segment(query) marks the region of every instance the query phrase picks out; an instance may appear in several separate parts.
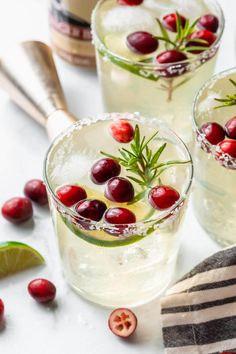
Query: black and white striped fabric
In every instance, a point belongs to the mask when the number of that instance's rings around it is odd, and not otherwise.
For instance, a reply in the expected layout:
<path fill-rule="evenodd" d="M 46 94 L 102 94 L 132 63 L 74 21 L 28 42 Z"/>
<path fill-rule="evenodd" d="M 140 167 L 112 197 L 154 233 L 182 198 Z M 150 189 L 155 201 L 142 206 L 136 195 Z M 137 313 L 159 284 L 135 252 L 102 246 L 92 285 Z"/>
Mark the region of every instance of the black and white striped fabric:
<path fill-rule="evenodd" d="M 210 257 L 197 266 L 170 289 L 161 300 L 161 305 L 164 345 L 166 354 L 217 354 L 226 351 L 236 351 L 236 247 L 232 247 L 221 251 Z"/>

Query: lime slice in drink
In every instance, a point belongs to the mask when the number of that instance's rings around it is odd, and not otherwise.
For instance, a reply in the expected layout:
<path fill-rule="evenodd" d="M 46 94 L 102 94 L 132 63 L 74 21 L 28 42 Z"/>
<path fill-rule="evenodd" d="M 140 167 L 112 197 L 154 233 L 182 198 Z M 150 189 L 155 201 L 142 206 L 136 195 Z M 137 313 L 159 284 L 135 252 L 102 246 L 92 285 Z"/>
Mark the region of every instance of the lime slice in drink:
<path fill-rule="evenodd" d="M 101 230 L 90 231 L 82 230 L 79 226 L 74 223 L 70 222 L 66 217 L 62 215 L 57 212 L 57 217 L 56 225 L 59 234 L 64 234 L 67 240 L 71 236 L 67 233 L 71 231 L 75 235 L 87 242 L 101 247 L 116 247 L 128 245 L 139 241 L 144 238 L 144 236 L 138 235 L 133 235 L 129 237 L 123 239 L 116 236 L 111 235 Z M 124 207 L 132 211 L 136 216 L 137 221 L 141 221 L 150 213 L 150 209 L 146 203 L 140 201 L 132 205 L 121 205 Z M 112 206 L 113 207 L 120 207 L 120 204 L 111 202 L 104 197 L 101 193 L 92 189 L 85 187 L 89 198 L 94 199 L 98 199 L 102 201 L 106 204 L 108 208 Z"/>
<path fill-rule="evenodd" d="M 0 244 L 0 278 L 19 272 L 23 270 L 41 265 L 44 263 L 44 258 L 33 248 L 25 244 L 17 242 L 4 242 Z"/>
<path fill-rule="evenodd" d="M 104 43 L 107 48 L 113 53 L 134 62 L 139 61 L 145 58 L 145 55 L 137 54 L 130 50 L 127 46 L 126 41 L 126 37 L 121 35 L 120 33 L 110 33 L 112 34 L 107 34 L 104 39 Z"/>
<path fill-rule="evenodd" d="M 133 74 L 152 81 L 157 81 L 160 79 L 160 75 L 154 70 L 142 70 L 144 69 L 135 63 L 140 61 L 147 60 L 150 56 L 139 55 L 132 52 L 127 46 L 124 38 L 118 34 L 112 34 L 114 33 L 106 35 L 104 39 L 104 44 L 108 51 L 103 48 L 99 48 L 98 50 L 101 56 L 110 60 L 114 64 L 127 71 Z"/>

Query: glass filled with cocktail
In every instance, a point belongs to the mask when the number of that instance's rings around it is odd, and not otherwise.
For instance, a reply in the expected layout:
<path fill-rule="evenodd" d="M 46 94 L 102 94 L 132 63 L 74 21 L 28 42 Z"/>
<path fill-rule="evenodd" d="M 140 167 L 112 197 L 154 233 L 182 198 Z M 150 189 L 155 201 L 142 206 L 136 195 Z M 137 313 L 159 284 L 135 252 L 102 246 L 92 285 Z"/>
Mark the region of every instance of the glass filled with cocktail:
<path fill-rule="evenodd" d="M 195 186 L 193 195 L 193 199 L 196 216 L 204 229 L 218 242 L 223 245 L 230 245 L 236 243 L 236 190 L 235 186 L 236 174 L 236 74 L 236 70 L 232 69 L 218 74 L 210 79 L 202 88 L 197 96 L 194 107 L 194 131 L 196 138 L 194 153 L 195 173 Z"/>
<path fill-rule="evenodd" d="M 79 121 L 56 139 L 49 150 L 45 164 L 45 178 L 51 204 L 51 210 L 66 279 L 75 290 L 84 297 L 96 303 L 106 306 L 130 306 L 144 303 L 155 297 L 166 288 L 171 279 L 174 270 L 181 237 L 180 229 L 186 208 L 193 172 L 191 158 L 187 149 L 182 141 L 162 123 L 156 119 L 146 118 L 133 114 L 122 114 L 114 113 Z"/>
<path fill-rule="evenodd" d="M 160 0 L 100 0 L 93 13 L 92 20 L 92 26 L 93 38 L 97 54 L 97 64 L 105 110 L 109 112 L 139 112 L 144 115 L 161 117 L 188 144 L 192 141 L 191 126 L 191 112 L 193 99 L 198 90 L 206 80 L 212 76 L 224 27 L 224 18 L 221 8 L 215 0 L 197 0 L 193 1 L 173 0 L 164 1 Z"/>

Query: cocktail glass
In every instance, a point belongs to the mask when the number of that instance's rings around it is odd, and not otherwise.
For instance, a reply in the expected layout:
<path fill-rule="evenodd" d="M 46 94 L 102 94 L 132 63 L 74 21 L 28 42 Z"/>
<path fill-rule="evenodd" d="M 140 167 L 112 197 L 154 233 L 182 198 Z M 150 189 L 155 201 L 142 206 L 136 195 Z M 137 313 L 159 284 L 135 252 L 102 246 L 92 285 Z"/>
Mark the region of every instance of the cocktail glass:
<path fill-rule="evenodd" d="M 236 158 L 222 152 L 219 145 L 213 145 L 206 139 L 206 135 L 202 132 L 201 128 L 204 123 L 215 122 L 219 124 L 223 127 L 228 120 L 235 116 L 236 106 L 226 106 L 216 110 L 216 107 L 222 105 L 217 99 L 223 99 L 228 95 L 235 95 L 236 88 L 229 80 L 231 79 L 236 80 L 236 69 L 231 69 L 213 76 L 200 90 L 196 98 L 194 108 L 194 134 L 196 138 L 194 153 L 195 175 L 195 185 L 193 195 L 193 200 L 195 213 L 199 222 L 209 235 L 219 243 L 224 246 L 236 243 L 236 190 L 235 186 L 236 170 Z"/>
<path fill-rule="evenodd" d="M 120 6 L 117 0 L 100 0 L 97 5 L 92 15 L 92 26 L 93 38 L 96 50 L 98 74 L 100 81 L 105 111 L 110 112 L 139 112 L 144 115 L 160 117 L 167 122 L 172 129 L 190 146 L 192 139 L 192 102 L 198 90 L 208 78 L 212 76 L 224 27 L 224 18 L 221 8 L 215 0 L 200 0 L 190 1 L 170 0 L 166 1 L 156 0 L 144 0 L 140 6 Z M 219 20 L 219 27 L 216 34 L 217 38 L 213 45 L 199 54 L 188 53 L 188 59 L 181 62 L 162 64 L 158 64 L 155 59 L 157 55 L 165 50 L 164 42 L 160 40 L 158 49 L 153 53 L 145 55 L 132 52 L 127 46 L 126 41 L 127 35 L 136 31 L 146 31 L 156 36 L 162 36 L 156 17 L 161 21 L 163 16 L 175 11 L 189 19 L 191 23 L 202 15 L 210 13 L 215 15 Z M 171 40 L 175 39 L 176 33 L 168 32 Z"/>
<path fill-rule="evenodd" d="M 65 276 L 69 284 L 81 295 L 85 298 L 100 305 L 111 307 L 118 306 L 133 306 L 142 304 L 154 298 L 166 288 L 170 281 L 173 274 L 181 237 L 181 226 L 186 208 L 192 179 L 193 169 L 190 155 L 183 142 L 159 120 L 152 118 L 144 118 L 136 114 L 121 114 L 115 113 L 81 120 L 59 136 L 53 143 L 48 152 L 45 163 L 45 179 L 49 196 L 54 226 L 58 241 Z M 102 200 L 108 206 L 121 206 L 104 198 L 104 185 L 94 185 L 90 178 L 90 169 L 96 159 L 101 158 L 100 151 L 106 151 L 110 154 L 116 154 L 121 145 L 113 139 L 109 132 L 110 123 L 121 118 L 127 120 L 133 125 L 138 124 L 140 128 L 140 133 L 148 138 L 157 130 L 159 131 L 156 138 L 151 142 L 151 148 L 155 151 L 164 143 L 168 143 L 159 163 L 164 160 L 188 162 L 183 164 L 170 164 L 156 182 L 170 185 L 179 191 L 181 197 L 171 208 L 162 211 L 154 210 L 145 198 L 132 205 L 124 204 L 120 205 L 136 214 L 137 222 L 129 225 L 121 225 L 109 224 L 104 221 L 95 222 L 81 217 L 76 213 L 74 208 L 69 208 L 62 204 L 58 198 L 56 192 L 59 186 L 67 184 L 80 184 L 86 189 L 89 198 Z M 129 144 L 121 144 L 126 148 Z"/>

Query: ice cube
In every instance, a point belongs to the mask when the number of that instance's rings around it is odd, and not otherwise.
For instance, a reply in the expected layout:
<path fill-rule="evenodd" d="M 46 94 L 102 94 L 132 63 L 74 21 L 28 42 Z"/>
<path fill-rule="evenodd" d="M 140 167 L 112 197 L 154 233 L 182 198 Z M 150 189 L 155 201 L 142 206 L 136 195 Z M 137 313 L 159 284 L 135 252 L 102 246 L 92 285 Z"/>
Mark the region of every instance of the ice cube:
<path fill-rule="evenodd" d="M 144 2 L 144 6 L 151 9 L 156 10 L 158 10 L 168 12 L 171 7 L 171 1 L 164 0 L 156 2 L 158 1 L 155 0 L 147 0 Z"/>
<path fill-rule="evenodd" d="M 183 15 L 191 19 L 191 18 L 195 18 L 193 19 L 200 17 L 205 11 L 206 13 L 206 6 L 203 1 L 199 1 L 181 0 L 173 0 L 173 2 L 172 7 L 175 12 L 176 10 Z"/>
<path fill-rule="evenodd" d="M 156 26 L 155 20 L 150 13 L 146 10 L 142 8 L 138 7 L 129 7 L 123 6 L 125 7 L 120 7 L 114 8 L 107 12 L 103 19 L 103 27 L 105 31 L 110 32 L 132 32 L 140 30 L 152 31 Z"/>
<path fill-rule="evenodd" d="M 217 105 L 216 98 L 218 99 L 222 98 L 219 93 L 220 92 L 210 91 L 209 91 L 206 98 L 200 103 L 198 108 L 200 113 L 208 112 L 208 113 L 212 111 Z"/>

